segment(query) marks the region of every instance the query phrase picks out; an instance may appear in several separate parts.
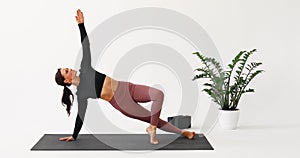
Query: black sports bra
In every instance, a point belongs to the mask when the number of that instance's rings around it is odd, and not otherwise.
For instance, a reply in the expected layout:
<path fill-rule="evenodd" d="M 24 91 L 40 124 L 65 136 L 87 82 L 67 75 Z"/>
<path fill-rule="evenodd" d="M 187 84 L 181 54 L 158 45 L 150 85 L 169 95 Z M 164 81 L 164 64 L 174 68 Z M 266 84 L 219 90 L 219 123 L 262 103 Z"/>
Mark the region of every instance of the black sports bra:
<path fill-rule="evenodd" d="M 97 98 L 100 98 L 101 93 L 105 78 L 106 78 L 106 75 L 97 71 L 95 71 L 95 84 L 96 94 Z"/>

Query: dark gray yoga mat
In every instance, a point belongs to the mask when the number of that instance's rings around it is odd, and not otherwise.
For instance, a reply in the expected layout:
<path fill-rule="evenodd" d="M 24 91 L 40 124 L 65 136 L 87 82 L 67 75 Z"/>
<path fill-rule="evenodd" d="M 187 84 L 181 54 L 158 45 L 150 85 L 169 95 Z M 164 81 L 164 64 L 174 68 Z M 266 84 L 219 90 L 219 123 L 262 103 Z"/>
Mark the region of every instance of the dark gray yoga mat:
<path fill-rule="evenodd" d="M 150 144 L 149 141 L 150 139 L 148 134 L 80 134 L 76 141 L 67 142 L 57 140 L 61 137 L 70 136 L 65 134 L 45 134 L 32 148 L 31 150 L 214 150 L 206 138 L 203 134 L 196 134 L 195 139 L 190 140 L 182 136 L 175 134 L 157 134 L 157 139 L 159 140 L 159 144 L 155 145 Z"/>

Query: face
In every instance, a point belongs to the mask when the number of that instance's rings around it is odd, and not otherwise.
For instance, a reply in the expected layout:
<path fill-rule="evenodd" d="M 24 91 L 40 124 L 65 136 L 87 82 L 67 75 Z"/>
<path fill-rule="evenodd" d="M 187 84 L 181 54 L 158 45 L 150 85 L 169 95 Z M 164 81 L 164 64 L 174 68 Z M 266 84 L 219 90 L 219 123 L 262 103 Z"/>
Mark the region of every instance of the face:
<path fill-rule="evenodd" d="M 60 71 L 62 75 L 65 79 L 64 82 L 67 83 L 71 83 L 73 79 L 76 75 L 77 71 L 67 68 L 61 68 Z"/>

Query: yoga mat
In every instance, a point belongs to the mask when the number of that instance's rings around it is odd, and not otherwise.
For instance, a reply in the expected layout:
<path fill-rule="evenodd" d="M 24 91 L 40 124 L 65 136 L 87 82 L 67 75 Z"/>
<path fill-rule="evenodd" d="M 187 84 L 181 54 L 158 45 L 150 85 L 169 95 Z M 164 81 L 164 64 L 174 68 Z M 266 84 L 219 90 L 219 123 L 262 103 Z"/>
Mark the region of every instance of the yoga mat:
<path fill-rule="evenodd" d="M 159 144 L 155 145 L 149 143 L 150 138 L 148 134 L 80 134 L 76 141 L 71 141 L 69 142 L 57 140 L 61 137 L 70 136 L 69 134 L 45 134 L 32 148 L 31 150 L 214 150 L 206 138 L 203 134 L 196 134 L 194 139 L 190 140 L 184 137 L 177 134 L 157 134 L 157 139 L 159 140 Z"/>

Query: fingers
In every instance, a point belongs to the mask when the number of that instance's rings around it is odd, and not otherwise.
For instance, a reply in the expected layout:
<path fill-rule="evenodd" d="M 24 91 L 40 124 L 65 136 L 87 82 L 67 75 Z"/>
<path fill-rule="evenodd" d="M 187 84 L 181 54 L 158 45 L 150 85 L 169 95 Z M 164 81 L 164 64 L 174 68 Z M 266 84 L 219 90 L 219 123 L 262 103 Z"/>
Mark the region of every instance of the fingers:
<path fill-rule="evenodd" d="M 63 138 L 59 138 L 59 140 L 64 141 L 68 139 L 70 137 L 61 137 Z"/>
<path fill-rule="evenodd" d="M 81 10 L 79 8 L 77 11 L 77 16 L 83 16 L 83 14 Z"/>
<path fill-rule="evenodd" d="M 77 23 L 80 23 L 80 20 L 78 16 L 75 16 Z"/>
<path fill-rule="evenodd" d="M 84 18 L 83 14 L 80 9 L 77 9 L 76 13 L 77 11 L 77 15 L 75 17 L 78 24 L 83 23 L 84 23 Z"/>
<path fill-rule="evenodd" d="M 75 139 L 71 136 L 67 137 L 63 137 L 58 139 L 61 141 L 69 141 L 67 142 L 71 141 L 74 141 Z"/>

